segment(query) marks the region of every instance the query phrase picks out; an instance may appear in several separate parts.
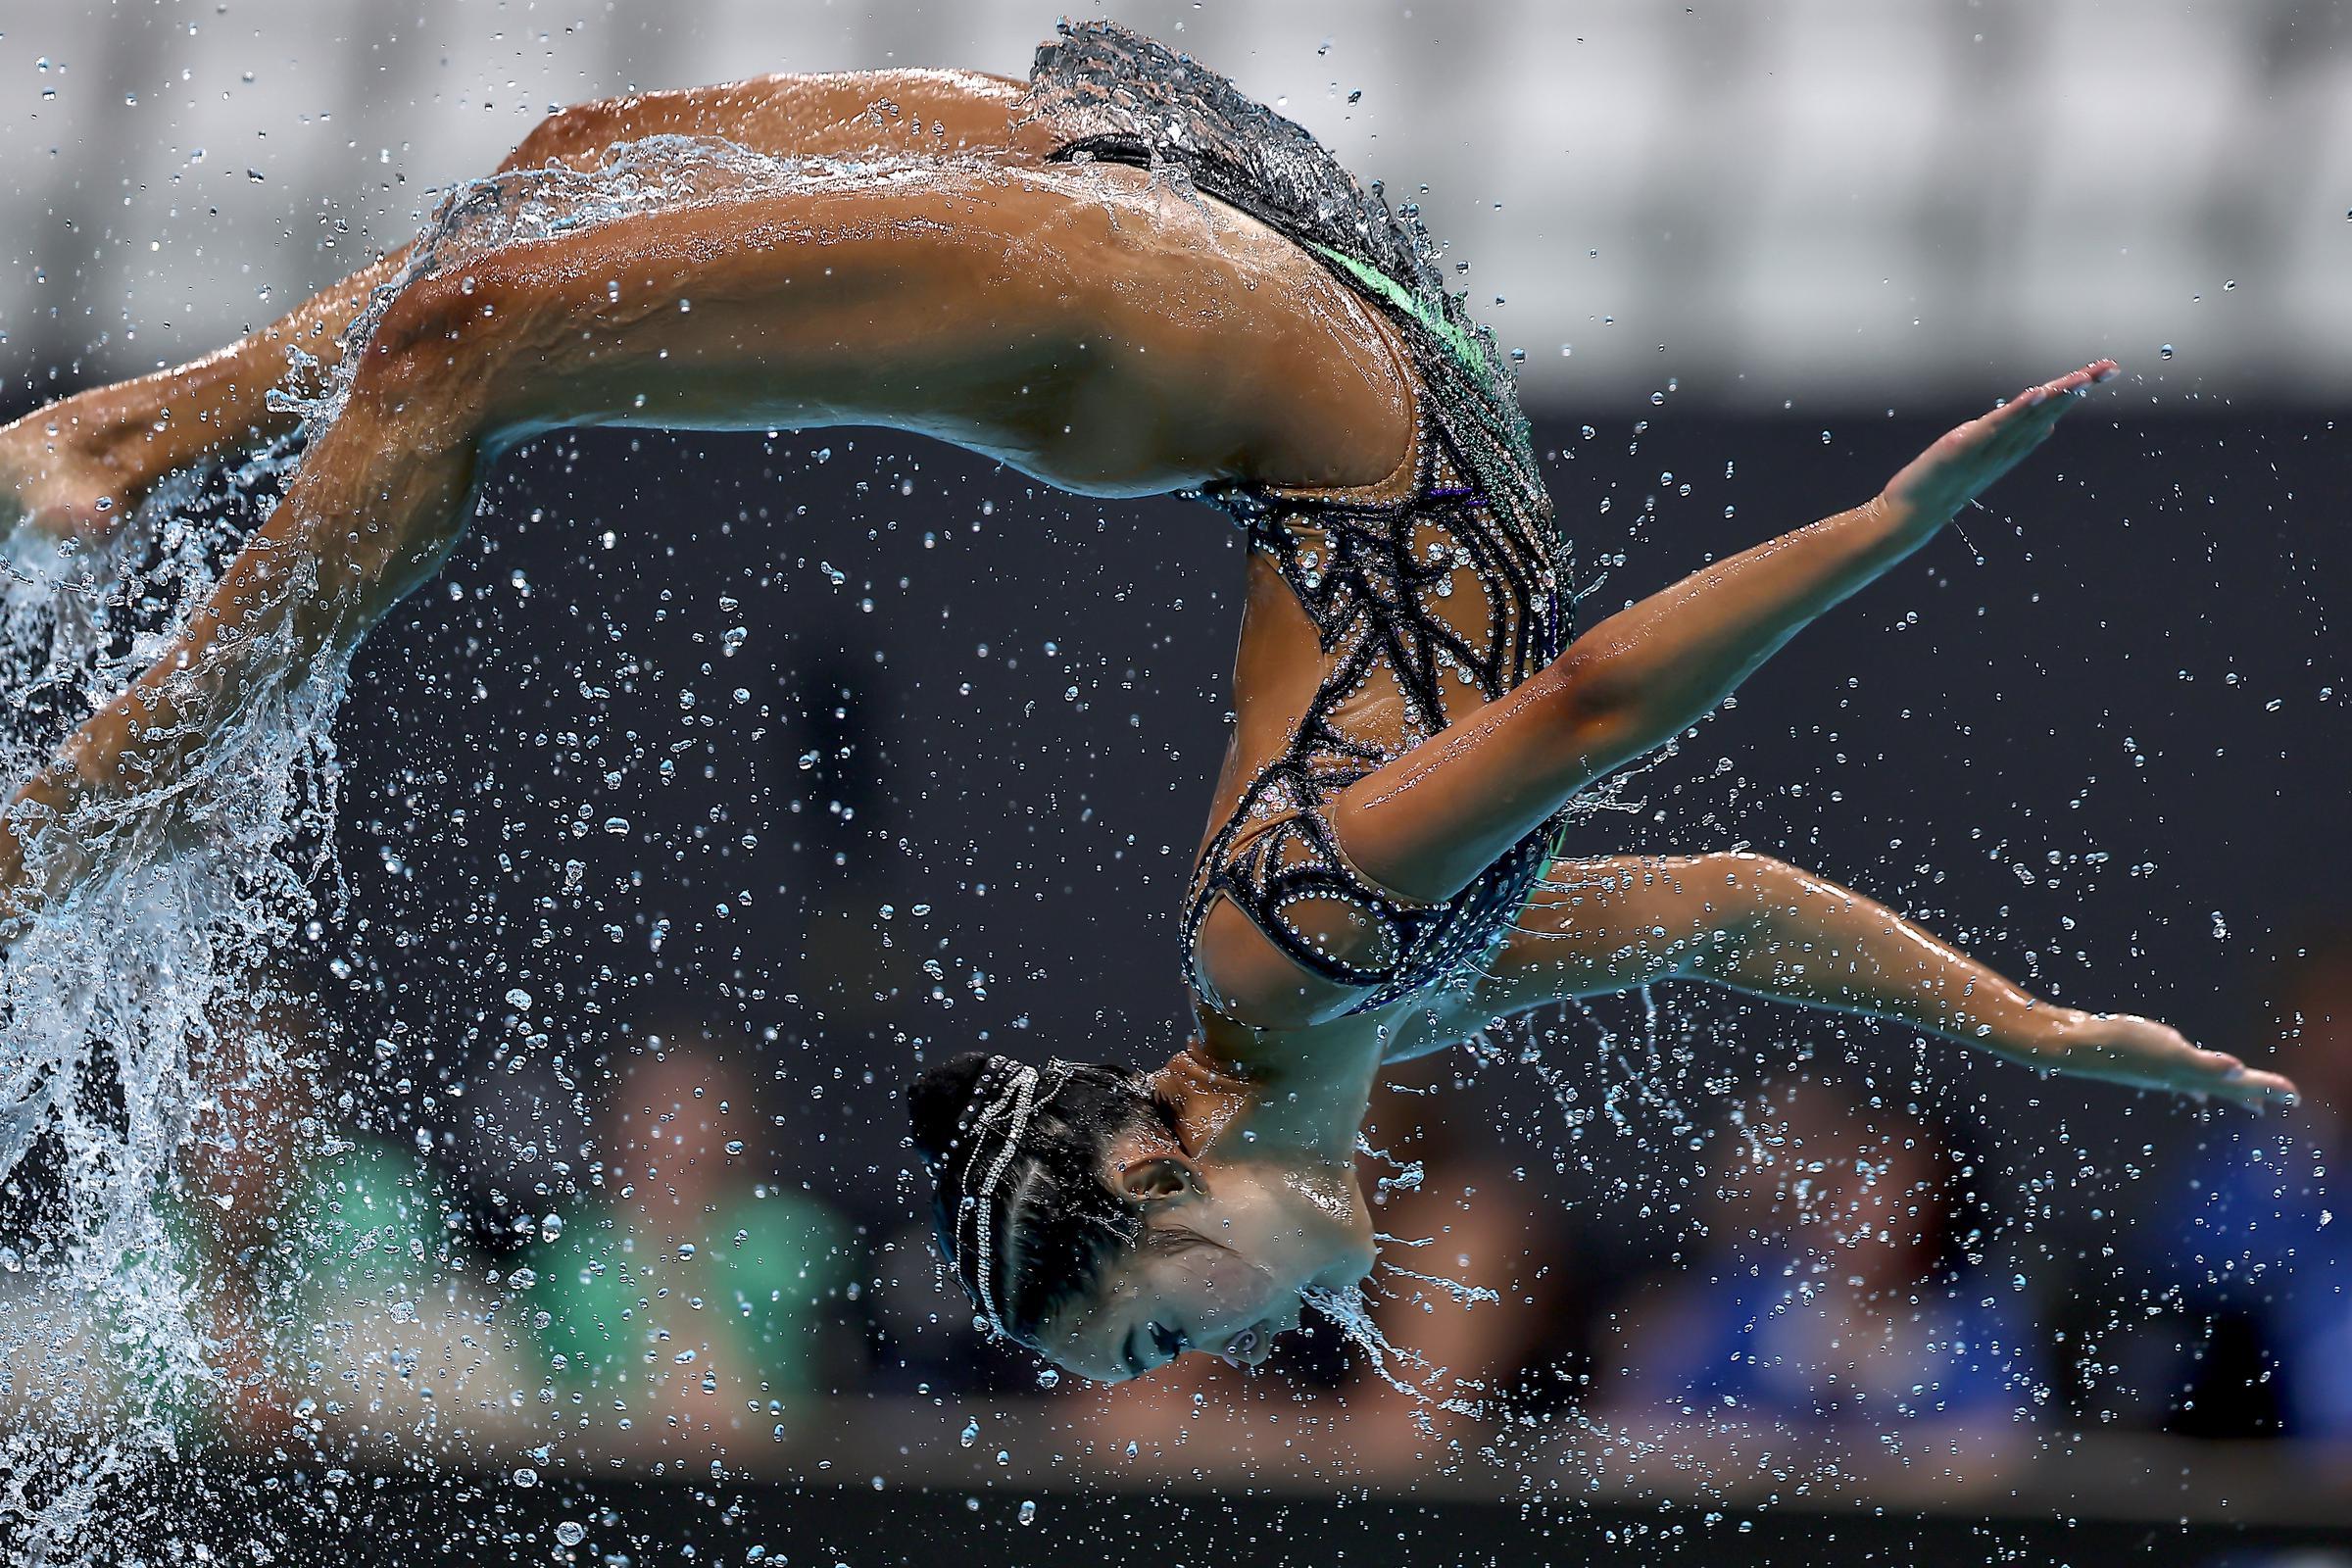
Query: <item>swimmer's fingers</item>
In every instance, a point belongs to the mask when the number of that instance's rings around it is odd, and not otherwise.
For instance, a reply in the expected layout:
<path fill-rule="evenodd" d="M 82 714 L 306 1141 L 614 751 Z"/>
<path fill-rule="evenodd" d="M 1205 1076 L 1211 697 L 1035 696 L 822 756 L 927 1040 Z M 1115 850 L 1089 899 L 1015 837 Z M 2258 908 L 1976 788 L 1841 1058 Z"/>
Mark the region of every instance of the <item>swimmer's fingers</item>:
<path fill-rule="evenodd" d="M 2113 360 L 2100 360 L 2055 379 L 2027 389 L 2018 399 L 1994 412 L 1996 416 L 2006 416 L 2003 430 L 2013 462 L 2046 438 L 2061 418 L 2084 398 L 2092 385 L 2105 382 L 2121 372 Z"/>
<path fill-rule="evenodd" d="M 2130 1014 L 2084 1014 L 2062 1030 L 2054 1051 L 2035 1059 L 2035 1064 L 2058 1072 L 2256 1106 L 2293 1103 L 2298 1097 L 2296 1087 L 2282 1075 L 2248 1067 L 2235 1055 L 2196 1047 L 2168 1025 Z"/>
<path fill-rule="evenodd" d="M 2030 387 L 2003 405 L 1949 431 L 1891 479 L 1880 498 L 1897 523 L 1927 529 L 1935 528 L 1993 483 L 2038 445 L 2091 385 L 2111 379 L 2120 369 L 2112 360 L 2100 360 L 2047 382 Z"/>

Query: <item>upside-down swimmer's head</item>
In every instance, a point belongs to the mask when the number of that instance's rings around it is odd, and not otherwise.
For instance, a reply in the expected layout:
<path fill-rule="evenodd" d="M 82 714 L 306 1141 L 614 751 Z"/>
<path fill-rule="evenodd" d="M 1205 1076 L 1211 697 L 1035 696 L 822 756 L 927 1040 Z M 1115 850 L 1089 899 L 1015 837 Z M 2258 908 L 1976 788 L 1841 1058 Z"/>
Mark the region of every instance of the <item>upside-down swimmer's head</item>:
<path fill-rule="evenodd" d="M 1121 1065 L 1053 1062 L 1041 1069 L 974 1053 L 932 1067 L 908 1090 L 915 1142 L 935 1182 L 934 1214 L 943 1254 L 992 1333 L 1014 1340 L 1080 1375 L 1110 1382 L 1142 1374 L 1195 1348 L 1251 1366 L 1266 1358 L 1275 1335 L 1298 1324 L 1300 1290 L 1331 1267 L 1331 1248 L 1278 1161 L 1212 1158 L 1187 1147 L 1176 1101 L 1147 1074 Z"/>

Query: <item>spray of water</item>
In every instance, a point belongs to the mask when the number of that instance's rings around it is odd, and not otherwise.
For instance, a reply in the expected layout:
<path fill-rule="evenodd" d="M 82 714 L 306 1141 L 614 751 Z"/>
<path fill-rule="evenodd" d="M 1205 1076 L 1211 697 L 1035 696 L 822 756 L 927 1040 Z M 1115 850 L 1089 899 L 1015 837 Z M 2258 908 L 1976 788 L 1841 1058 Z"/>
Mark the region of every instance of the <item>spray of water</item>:
<path fill-rule="evenodd" d="M 222 1019 L 281 956 L 340 909 L 341 880 L 332 856 L 340 775 L 332 725 L 350 685 L 347 657 L 253 661 L 273 673 L 249 683 L 171 794 L 180 829 L 166 840 L 155 797 L 86 806 L 45 826 L 28 848 L 27 866 L 74 864 L 74 892 L 39 911 L 0 964 L 0 1401 L 14 1416 L 0 1442 L 0 1536 L 24 1562 L 80 1561 L 122 1483 L 180 1451 L 191 1410 L 225 1392 L 182 1243 L 167 1219 L 176 1164 L 206 1091 L 200 1064 L 234 1057 L 264 1076 L 286 1065 L 252 1057 L 272 1049 L 266 1034 L 224 1043 Z M 440 200 L 399 279 L 381 289 L 347 331 L 341 371 L 326 375 L 297 351 L 272 405 L 300 419 L 296 434 L 233 463 L 167 478 L 105 548 L 79 551 L 17 536 L 0 553 L 0 766 L 21 779 L 47 762 L 61 737 L 148 666 L 214 588 L 239 541 L 265 518 L 306 447 L 340 416 L 363 346 L 399 291 L 421 275 L 457 273 L 490 249 L 640 213 L 839 179 L 917 178 L 918 167 L 770 159 L 719 140 L 663 136 L 612 147 L 600 169 L 515 172 L 452 187 Z"/>

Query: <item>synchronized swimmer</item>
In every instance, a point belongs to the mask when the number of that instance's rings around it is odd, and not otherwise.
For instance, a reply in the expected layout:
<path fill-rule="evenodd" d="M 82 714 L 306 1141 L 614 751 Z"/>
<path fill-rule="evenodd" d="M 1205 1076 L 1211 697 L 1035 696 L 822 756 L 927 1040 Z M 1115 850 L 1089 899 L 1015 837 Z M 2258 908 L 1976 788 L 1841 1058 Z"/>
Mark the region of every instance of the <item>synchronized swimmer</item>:
<path fill-rule="evenodd" d="M 75 396 L 0 431 L 0 480 L 18 531 L 95 542 L 168 473 L 289 429 L 270 396 L 295 344 L 349 377 L 340 413 L 311 439 L 280 502 L 162 657 L 17 790 L 0 836 L 0 914 L 10 939 L 92 879 L 76 820 L 134 812 L 160 844 L 195 833 L 174 789 L 254 693 L 352 648 L 448 559 L 490 461 L 537 432 L 595 423 L 731 429 L 874 424 L 937 435 L 1081 495 L 1189 494 L 1224 512 L 1250 544 L 1232 734 L 1180 923 L 1195 1033 L 1155 1069 L 967 1055 L 932 1065 L 909 1090 L 915 1141 L 934 1179 L 941 1250 L 990 1329 L 1090 1378 L 1122 1380 L 1196 1348 L 1253 1364 L 1298 1317 L 1301 1292 L 1346 1289 L 1371 1268 L 1374 1247 L 1353 1151 L 1377 1075 L 1520 1011 L 1676 978 L 1898 1022 L 2038 1069 L 2250 1103 L 2291 1099 L 2292 1085 L 2147 1019 L 2045 1002 L 1859 893 L 1748 852 L 1570 859 L 1557 847 L 1568 803 L 1704 715 L 1799 629 L 1922 547 L 2118 368 L 2104 359 L 2032 388 L 1945 434 L 1865 502 L 1716 564 L 1572 636 L 1568 558 L 1504 365 L 1443 281 L 1427 235 L 1338 166 L 1313 138 L 1197 64 L 1112 24 L 1080 24 L 1042 47 L 1028 81 L 945 70 L 775 77 L 580 106 L 547 119 L 503 167 L 596 173 L 615 145 L 690 137 L 823 166 L 801 182 L 692 196 L 490 246 L 457 271 L 406 251 L 383 259 L 241 343 L 190 365 Z"/>

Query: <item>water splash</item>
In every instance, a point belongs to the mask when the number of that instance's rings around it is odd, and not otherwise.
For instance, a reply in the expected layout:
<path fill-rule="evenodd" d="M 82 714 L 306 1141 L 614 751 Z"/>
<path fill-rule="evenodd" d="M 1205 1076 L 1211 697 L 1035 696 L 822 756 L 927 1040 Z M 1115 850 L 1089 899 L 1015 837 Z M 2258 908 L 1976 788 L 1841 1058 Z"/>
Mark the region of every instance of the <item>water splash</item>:
<path fill-rule="evenodd" d="M 345 890 L 333 847 L 341 774 L 332 726 L 350 683 L 347 653 L 301 660 L 282 650 L 245 689 L 170 793 L 177 818 L 197 831 L 163 836 L 153 799 L 81 805 L 27 845 L 28 866 L 74 862 L 79 885 L 35 917 L 0 964 L 0 1231 L 12 1267 L 0 1286 L 0 1397 L 19 1417 L 0 1440 L 0 1539 L 26 1564 L 84 1560 L 103 1532 L 107 1501 L 179 1452 L 193 1411 L 233 1392 L 204 1324 L 190 1255 L 165 1214 L 209 1058 L 244 1054 L 251 1072 L 288 1071 L 267 1039 L 225 1042 L 221 1018 L 322 915 L 340 914 Z M 380 288 L 347 329 L 335 371 L 295 351 L 270 406 L 298 419 L 295 432 L 246 457 L 167 477 L 103 549 L 52 546 L 22 533 L 0 549 L 0 676 L 13 696 L 0 710 L 0 766 L 22 779 L 49 762 L 60 740 L 156 660 L 214 590 L 240 541 L 266 519 L 306 450 L 343 412 L 363 348 L 401 290 L 425 275 L 453 275 L 493 249 L 643 213 L 848 178 L 871 182 L 937 174 L 929 166 L 771 159 L 717 139 L 662 136 L 611 148 L 600 168 L 510 172 L 445 192 L 395 281 Z"/>
<path fill-rule="evenodd" d="M 1323 1314 L 1362 1352 L 1371 1371 L 1391 1387 L 1419 1405 L 1479 1420 L 1484 1405 L 1464 1396 L 1480 1392 L 1478 1386 L 1465 1380 L 1450 1380 L 1446 1369 L 1436 1367 L 1418 1352 L 1391 1342 L 1373 1319 L 1366 1295 L 1359 1284 L 1337 1289 L 1311 1286 L 1301 1291 L 1301 1300 Z M 1418 1381 L 1405 1377 L 1398 1366 L 1422 1374 Z"/>

